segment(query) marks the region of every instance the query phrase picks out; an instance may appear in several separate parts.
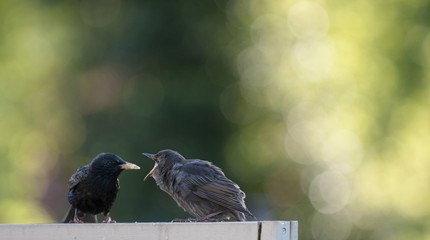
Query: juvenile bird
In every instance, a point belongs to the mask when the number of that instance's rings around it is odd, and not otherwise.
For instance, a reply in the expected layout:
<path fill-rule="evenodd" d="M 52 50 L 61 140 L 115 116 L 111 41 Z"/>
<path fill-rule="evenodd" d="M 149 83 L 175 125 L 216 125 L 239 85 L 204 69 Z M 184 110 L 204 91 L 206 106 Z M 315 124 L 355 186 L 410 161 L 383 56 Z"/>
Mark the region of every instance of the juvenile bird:
<path fill-rule="evenodd" d="M 216 221 L 220 220 L 235 221 L 257 220 L 247 208 L 244 201 L 245 193 L 241 191 L 238 185 L 226 177 L 220 168 L 216 167 L 210 162 L 196 159 L 188 160 L 178 153 L 172 150 L 162 150 L 156 154 L 142 153 L 146 156 L 154 160 L 155 164 L 152 170 L 146 176 L 144 180 L 151 176 L 154 178 L 158 186 L 172 197 L 178 205 L 198 219 L 189 219 L 189 221 Z"/>
<path fill-rule="evenodd" d="M 125 161 L 115 154 L 109 153 L 101 153 L 93 159 L 91 163 L 80 168 L 73 174 L 69 180 L 69 187 L 68 200 L 71 206 L 63 221 L 64 222 L 82 223 L 83 222 L 79 217 L 86 220 L 88 222 L 96 222 L 96 214 L 103 212 L 105 217 L 103 222 L 110 223 L 116 222 L 110 218 L 109 213 L 112 206 L 115 200 L 120 187 L 118 177 L 121 172 L 126 169 L 141 169 L 136 165 Z"/>

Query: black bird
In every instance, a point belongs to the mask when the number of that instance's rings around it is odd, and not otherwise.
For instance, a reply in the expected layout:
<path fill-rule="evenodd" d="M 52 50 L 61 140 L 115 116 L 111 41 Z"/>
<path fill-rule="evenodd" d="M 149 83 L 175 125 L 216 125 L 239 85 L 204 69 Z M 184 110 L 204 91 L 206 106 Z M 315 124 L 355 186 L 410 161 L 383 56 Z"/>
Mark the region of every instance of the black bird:
<path fill-rule="evenodd" d="M 178 153 L 172 150 L 163 150 L 155 154 L 142 153 L 155 161 L 154 167 L 147 175 L 144 180 L 151 176 L 154 178 L 158 186 L 172 197 L 178 205 L 198 219 L 188 219 L 188 221 L 215 221 L 219 220 L 236 221 L 257 220 L 247 208 L 244 201 L 245 193 L 241 191 L 238 185 L 226 177 L 220 168 L 216 167 L 210 162 L 197 159 L 188 160 Z"/>
<path fill-rule="evenodd" d="M 115 221 L 110 218 L 109 213 L 112 206 L 115 200 L 120 187 L 118 177 L 121 172 L 126 169 L 141 169 L 136 165 L 125 161 L 115 154 L 109 153 L 101 153 L 93 159 L 91 163 L 80 168 L 72 176 L 69 180 L 69 187 L 68 200 L 71 206 L 63 221 L 64 222 L 82 223 L 83 222 L 80 217 L 88 222 L 97 222 L 95 215 L 104 212 L 105 220 L 104 222 L 111 223 Z"/>

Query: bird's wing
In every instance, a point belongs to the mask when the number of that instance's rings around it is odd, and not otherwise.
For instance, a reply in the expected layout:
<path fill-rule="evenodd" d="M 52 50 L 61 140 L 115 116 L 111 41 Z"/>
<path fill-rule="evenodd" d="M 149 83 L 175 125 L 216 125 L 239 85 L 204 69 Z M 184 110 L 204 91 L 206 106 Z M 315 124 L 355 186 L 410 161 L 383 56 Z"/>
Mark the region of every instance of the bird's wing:
<path fill-rule="evenodd" d="M 80 181 L 88 175 L 89 165 L 84 165 L 86 166 L 81 167 L 78 169 L 77 169 L 76 173 L 72 175 L 68 182 L 69 186 L 69 189 L 73 189 Z"/>
<path fill-rule="evenodd" d="M 199 160 L 194 160 L 188 164 L 183 165 L 181 169 L 186 176 L 183 181 L 187 182 L 189 184 L 194 188 L 193 193 L 200 197 L 232 210 L 243 212 L 248 212 L 244 203 L 245 194 L 240 190 L 239 186 L 226 177 L 220 168 L 217 167 L 208 162 Z"/>

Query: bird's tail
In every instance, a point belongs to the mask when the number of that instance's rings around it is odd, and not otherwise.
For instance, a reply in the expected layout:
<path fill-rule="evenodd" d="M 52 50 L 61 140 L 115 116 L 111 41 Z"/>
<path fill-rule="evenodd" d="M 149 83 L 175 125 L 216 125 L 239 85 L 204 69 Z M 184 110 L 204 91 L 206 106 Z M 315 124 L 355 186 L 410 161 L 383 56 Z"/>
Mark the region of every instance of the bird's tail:
<path fill-rule="evenodd" d="M 86 223 L 97 223 L 97 219 L 96 215 L 84 213 L 78 210 L 78 215 L 79 219 Z M 70 206 L 65 216 L 62 220 L 61 222 L 64 223 L 68 223 L 73 220 L 75 212 L 73 207 L 71 206 Z"/>

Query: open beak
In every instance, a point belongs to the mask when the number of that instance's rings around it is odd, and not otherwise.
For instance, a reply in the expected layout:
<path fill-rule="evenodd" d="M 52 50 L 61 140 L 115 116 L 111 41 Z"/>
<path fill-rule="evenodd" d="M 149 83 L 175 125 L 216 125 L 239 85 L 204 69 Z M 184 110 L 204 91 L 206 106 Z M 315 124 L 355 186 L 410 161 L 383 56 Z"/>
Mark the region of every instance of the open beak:
<path fill-rule="evenodd" d="M 156 161 L 155 162 L 155 158 L 154 154 L 144 153 L 142 154 L 146 156 L 151 159 L 154 160 L 155 163 L 154 166 L 150 172 L 145 176 L 144 180 L 145 182 L 147 178 L 151 176 L 152 176 L 153 173 L 158 165 Z"/>
<path fill-rule="evenodd" d="M 122 169 L 128 170 L 129 169 L 140 169 L 140 167 L 134 164 L 127 162 L 125 163 L 121 165 L 120 165 Z"/>

